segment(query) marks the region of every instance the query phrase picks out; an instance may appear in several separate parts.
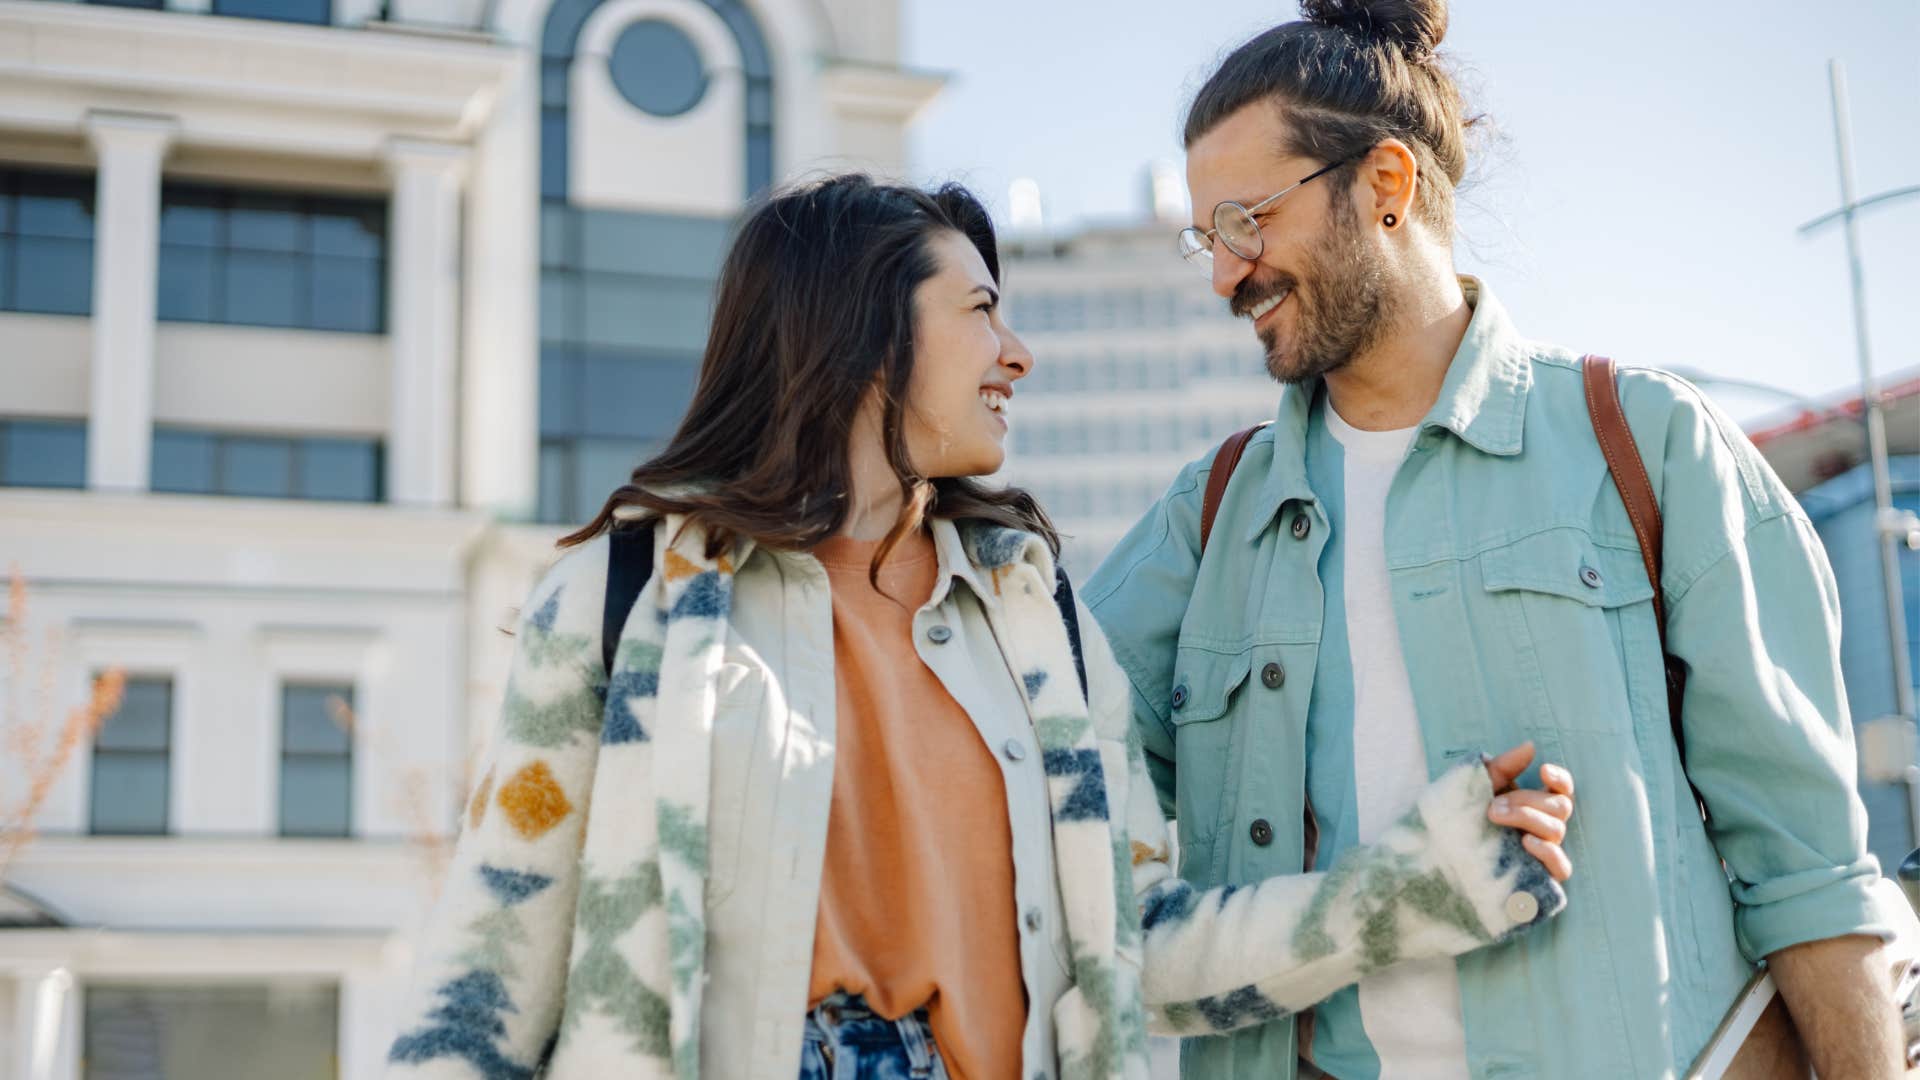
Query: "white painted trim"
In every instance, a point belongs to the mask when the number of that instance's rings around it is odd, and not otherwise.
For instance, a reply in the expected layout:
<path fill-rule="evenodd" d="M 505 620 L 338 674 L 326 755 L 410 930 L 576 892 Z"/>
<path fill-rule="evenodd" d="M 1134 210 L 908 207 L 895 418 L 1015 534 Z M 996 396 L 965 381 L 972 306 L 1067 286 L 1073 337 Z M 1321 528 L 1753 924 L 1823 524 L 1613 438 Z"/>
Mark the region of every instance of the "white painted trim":
<path fill-rule="evenodd" d="M 179 119 L 181 142 L 262 152 L 307 153 L 374 159 L 388 138 L 398 135 L 464 140 L 482 128 L 515 58 L 509 49 L 468 39 L 221 18 L 37 0 L 0 0 L 0 128 L 79 134 L 89 107 L 126 107 L 162 99 Z"/>

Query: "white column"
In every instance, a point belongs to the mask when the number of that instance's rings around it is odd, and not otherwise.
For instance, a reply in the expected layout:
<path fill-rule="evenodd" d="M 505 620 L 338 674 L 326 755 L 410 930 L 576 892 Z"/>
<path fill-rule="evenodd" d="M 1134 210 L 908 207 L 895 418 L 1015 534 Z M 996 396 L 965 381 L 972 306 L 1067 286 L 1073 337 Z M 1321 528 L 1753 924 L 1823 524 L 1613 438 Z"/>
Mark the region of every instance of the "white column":
<path fill-rule="evenodd" d="M 88 486 L 97 489 L 143 491 L 149 486 L 150 469 L 159 200 L 162 162 L 177 125 L 171 118 L 146 115 L 90 112 L 86 128 L 98 161 L 95 229 L 88 449 Z"/>
<path fill-rule="evenodd" d="M 538 309 L 540 261 L 539 122 L 537 66 L 521 56 L 505 80 L 491 119 L 477 143 L 469 196 L 470 215 L 465 256 L 467 297 L 462 386 L 461 504 L 509 521 L 530 521 L 537 506 L 538 444 Z"/>
<path fill-rule="evenodd" d="M 393 184 L 389 232 L 388 316 L 393 378 L 387 459 L 388 497 L 393 503 L 432 506 L 452 506 L 455 494 L 460 296 L 460 209 L 466 149 L 452 145 L 398 139 L 388 145 L 386 161 Z"/>
<path fill-rule="evenodd" d="M 15 976 L 11 1074 L 17 1080 L 65 1080 L 78 1074 L 78 992 L 71 974 L 63 968 L 23 972 Z"/>

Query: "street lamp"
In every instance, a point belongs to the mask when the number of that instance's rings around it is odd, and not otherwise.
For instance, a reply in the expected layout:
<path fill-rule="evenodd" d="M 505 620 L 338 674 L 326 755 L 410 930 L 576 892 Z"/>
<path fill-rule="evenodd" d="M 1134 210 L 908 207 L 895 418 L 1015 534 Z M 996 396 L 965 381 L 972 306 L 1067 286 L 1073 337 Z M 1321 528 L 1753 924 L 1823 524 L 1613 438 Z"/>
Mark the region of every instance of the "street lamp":
<path fill-rule="evenodd" d="M 1904 600 L 1896 538 L 1911 547 L 1918 529 L 1892 506 L 1884 414 L 1871 360 L 1862 262 L 1860 256 L 1856 218 L 1861 210 L 1920 194 L 1920 186 L 1903 188 L 1859 200 L 1855 199 L 1850 130 L 1844 69 L 1836 58 L 1829 63 L 1835 141 L 1842 201 L 1841 207 L 1799 227 L 1802 237 L 1837 222 L 1842 226 L 1849 265 L 1851 294 L 1868 451 L 1872 466 L 1875 507 L 1875 535 L 1879 548 L 1894 688 L 1895 714 L 1872 722 L 1877 727 L 1898 732 L 1908 747 L 1906 776 L 1910 819 L 1910 840 L 1920 841 L 1920 765 L 1913 753 L 1914 689 L 1909 663 Z"/>

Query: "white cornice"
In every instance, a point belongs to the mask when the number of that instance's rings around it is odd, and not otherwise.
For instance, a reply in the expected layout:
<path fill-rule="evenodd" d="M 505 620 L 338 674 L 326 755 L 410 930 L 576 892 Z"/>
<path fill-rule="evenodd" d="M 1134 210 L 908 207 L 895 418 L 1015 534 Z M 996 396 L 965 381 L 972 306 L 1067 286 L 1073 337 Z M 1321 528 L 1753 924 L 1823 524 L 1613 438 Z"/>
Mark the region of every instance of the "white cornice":
<path fill-rule="evenodd" d="M 91 110 L 102 108 L 157 113 L 178 118 L 182 143 L 374 158 L 391 137 L 466 141 L 480 128 L 523 58 L 509 47 L 461 38 L 284 24 L 267 21 L 39 0 L 0 0 L 0 126 L 80 134 Z"/>
<path fill-rule="evenodd" d="M 464 591 L 467 561 L 491 527 L 485 514 L 472 511 L 412 509 L 392 505 L 169 495 L 7 489 L 0 492 L 0 545 L 30 578 L 78 588 L 222 588 L 419 593 L 449 597 Z"/>
<path fill-rule="evenodd" d="M 949 80 L 947 74 L 848 61 L 828 63 L 821 73 L 823 96 L 830 107 L 839 112 L 878 115 L 903 124 L 909 122 L 936 97 Z"/>

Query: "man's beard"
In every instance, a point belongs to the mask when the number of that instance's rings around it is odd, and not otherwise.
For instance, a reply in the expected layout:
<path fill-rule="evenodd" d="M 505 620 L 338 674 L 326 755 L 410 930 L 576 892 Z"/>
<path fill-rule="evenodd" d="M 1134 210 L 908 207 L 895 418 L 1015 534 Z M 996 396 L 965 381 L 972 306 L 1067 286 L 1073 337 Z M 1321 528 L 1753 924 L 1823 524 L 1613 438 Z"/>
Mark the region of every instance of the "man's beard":
<path fill-rule="evenodd" d="M 1283 302 L 1295 304 L 1293 341 L 1283 343 L 1275 326 L 1259 331 L 1270 375 L 1285 384 L 1304 384 L 1338 370 L 1375 344 L 1386 331 L 1395 306 L 1383 253 L 1363 239 L 1359 215 L 1342 200 L 1336 200 L 1324 237 L 1304 254 L 1307 276 L 1304 282 L 1287 273 L 1260 280 L 1251 277 L 1240 286 L 1229 309 L 1242 316 L 1261 302 L 1290 288 L 1291 292 Z"/>

